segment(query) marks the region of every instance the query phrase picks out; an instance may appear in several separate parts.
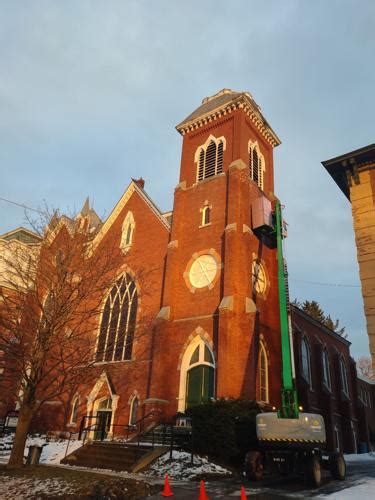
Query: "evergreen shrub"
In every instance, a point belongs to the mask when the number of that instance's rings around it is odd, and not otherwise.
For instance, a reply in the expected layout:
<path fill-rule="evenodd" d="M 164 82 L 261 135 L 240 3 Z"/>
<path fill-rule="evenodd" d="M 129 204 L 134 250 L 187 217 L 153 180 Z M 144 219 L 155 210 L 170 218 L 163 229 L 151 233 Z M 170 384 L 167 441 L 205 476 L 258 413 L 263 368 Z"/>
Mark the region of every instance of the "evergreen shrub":
<path fill-rule="evenodd" d="M 193 447 L 195 452 L 207 454 L 211 456 L 216 457 L 226 462 L 235 463 L 239 463 L 243 458 L 247 451 L 256 447 L 256 432 L 255 423 L 256 415 L 261 411 L 258 404 L 254 401 L 239 399 L 220 399 L 215 401 L 204 403 L 186 410 L 186 414 L 192 418 L 193 434 Z"/>

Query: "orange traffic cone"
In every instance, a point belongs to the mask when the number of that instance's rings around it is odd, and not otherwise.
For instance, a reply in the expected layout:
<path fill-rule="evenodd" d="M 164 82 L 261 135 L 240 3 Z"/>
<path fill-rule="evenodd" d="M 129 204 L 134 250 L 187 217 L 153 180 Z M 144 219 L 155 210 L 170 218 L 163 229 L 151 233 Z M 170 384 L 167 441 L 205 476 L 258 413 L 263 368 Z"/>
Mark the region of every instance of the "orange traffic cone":
<path fill-rule="evenodd" d="M 171 489 L 169 483 L 168 474 L 166 474 L 165 479 L 164 488 L 161 494 L 164 497 L 169 497 L 174 496 L 174 494 Z"/>
<path fill-rule="evenodd" d="M 205 488 L 204 482 L 202 479 L 200 482 L 200 488 L 199 499 L 197 500 L 209 500 L 209 498 L 206 493 Z"/>
<path fill-rule="evenodd" d="M 240 500 L 247 500 L 246 494 L 244 486 L 241 486 L 241 493 Z"/>

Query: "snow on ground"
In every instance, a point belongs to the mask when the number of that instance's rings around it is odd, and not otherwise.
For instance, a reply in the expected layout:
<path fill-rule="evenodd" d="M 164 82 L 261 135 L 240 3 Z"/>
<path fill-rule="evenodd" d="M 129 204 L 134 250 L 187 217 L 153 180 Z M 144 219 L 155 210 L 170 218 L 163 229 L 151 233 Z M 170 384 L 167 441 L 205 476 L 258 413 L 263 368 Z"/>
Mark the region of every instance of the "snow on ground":
<path fill-rule="evenodd" d="M 24 456 L 27 457 L 30 446 L 42 446 L 42 452 L 40 460 L 40 463 L 51 464 L 55 465 L 60 464 L 60 460 L 64 458 L 68 444 L 68 440 L 48 441 L 47 443 L 45 436 L 32 436 L 27 438 Z M 14 435 L 7 435 L 0 439 L 0 464 L 4 464 L 8 463 L 12 446 Z M 72 440 L 69 444 L 68 453 L 70 453 L 82 445 L 82 441 Z"/>
<path fill-rule="evenodd" d="M 29 498 L 34 498 L 41 494 L 52 496 L 54 495 L 59 496 L 65 494 L 70 494 L 74 493 L 75 489 L 71 487 L 70 483 L 64 480 L 55 478 L 47 479 L 29 478 L 11 477 L 6 475 L 2 475 L 0 485 L 0 499 L 14 499 L 21 500 Z"/>
<path fill-rule="evenodd" d="M 369 453 L 357 454 L 348 454 L 344 455 L 346 463 L 360 462 L 364 461 L 375 460 L 375 455 L 374 451 Z"/>
<path fill-rule="evenodd" d="M 344 500 L 348 499 L 353 500 L 353 498 L 358 498 L 369 499 L 374 498 L 375 486 L 375 478 L 365 478 L 360 480 L 354 485 L 348 488 L 343 489 L 337 492 L 327 495 L 322 495 L 318 498 L 328 498 L 332 500 Z"/>
<path fill-rule="evenodd" d="M 171 461 L 169 452 L 158 458 L 144 474 L 148 476 L 163 476 L 166 474 L 173 479 L 193 479 L 204 474 L 215 474 L 224 476 L 228 476 L 232 475 L 230 471 L 216 464 L 209 462 L 207 458 L 194 455 L 194 462 L 192 466 L 191 461 L 191 454 L 186 452 L 178 451 L 173 451 L 173 460 Z"/>

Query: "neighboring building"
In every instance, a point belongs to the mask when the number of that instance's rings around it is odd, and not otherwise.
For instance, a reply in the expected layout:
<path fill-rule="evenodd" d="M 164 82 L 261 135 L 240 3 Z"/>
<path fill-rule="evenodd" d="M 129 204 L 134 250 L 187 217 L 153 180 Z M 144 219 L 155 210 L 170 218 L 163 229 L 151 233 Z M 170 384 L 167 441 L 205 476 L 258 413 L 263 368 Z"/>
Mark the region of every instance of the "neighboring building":
<path fill-rule="evenodd" d="M 7 233 L 0 235 L 0 287 L 2 288 L 4 295 L 11 295 L 14 291 L 14 287 L 22 286 L 17 279 L 12 267 L 16 266 L 27 267 L 30 258 L 37 259 L 39 252 L 39 246 L 41 239 L 40 235 L 22 227 L 20 227 Z M 2 397 L 0 395 L 0 420 L 4 417 L 8 409 L 14 407 L 15 397 L 17 390 L 17 382 L 11 378 L 6 383 L 8 390 L 4 391 Z M 4 378 L 9 374 L 5 372 L 9 368 L 5 354 L 1 348 L 1 341 L 0 344 L 0 377 Z"/>
<path fill-rule="evenodd" d="M 375 367 L 375 144 L 373 144 L 329 160 L 321 162 L 352 205 L 353 223 L 355 234 L 360 275 L 369 342 L 370 351 L 373 363 Z"/>

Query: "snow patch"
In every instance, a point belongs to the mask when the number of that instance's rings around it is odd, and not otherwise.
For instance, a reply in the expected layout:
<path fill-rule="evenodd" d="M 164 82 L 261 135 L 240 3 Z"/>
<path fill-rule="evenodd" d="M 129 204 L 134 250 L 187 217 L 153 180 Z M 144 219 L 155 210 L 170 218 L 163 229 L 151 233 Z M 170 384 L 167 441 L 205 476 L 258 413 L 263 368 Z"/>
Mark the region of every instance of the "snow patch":
<path fill-rule="evenodd" d="M 45 464 L 58 465 L 65 455 L 68 443 L 68 440 L 47 441 L 45 436 L 31 436 L 27 438 L 24 454 L 27 458 L 30 446 L 42 446 L 42 452 L 40 462 Z M 0 438 L 0 464 L 7 464 L 10 456 L 14 435 L 12 434 Z M 74 451 L 82 445 L 82 441 L 75 440 L 71 440 L 68 449 L 68 454 Z"/>
<path fill-rule="evenodd" d="M 371 452 L 370 453 L 356 454 L 348 454 L 344 455 L 345 460 L 347 463 L 360 462 L 372 460 L 375 460 L 375 453 Z"/>
<path fill-rule="evenodd" d="M 226 476 L 230 476 L 232 473 L 228 470 L 216 464 L 209 462 L 207 458 L 196 455 L 194 455 L 194 461 L 191 465 L 191 454 L 183 451 L 173 451 L 172 460 L 170 460 L 170 452 L 167 453 L 158 458 L 144 474 L 148 476 L 160 476 L 164 477 L 166 473 L 171 479 L 183 479 L 188 480 L 193 479 L 204 474 L 212 474 Z"/>

